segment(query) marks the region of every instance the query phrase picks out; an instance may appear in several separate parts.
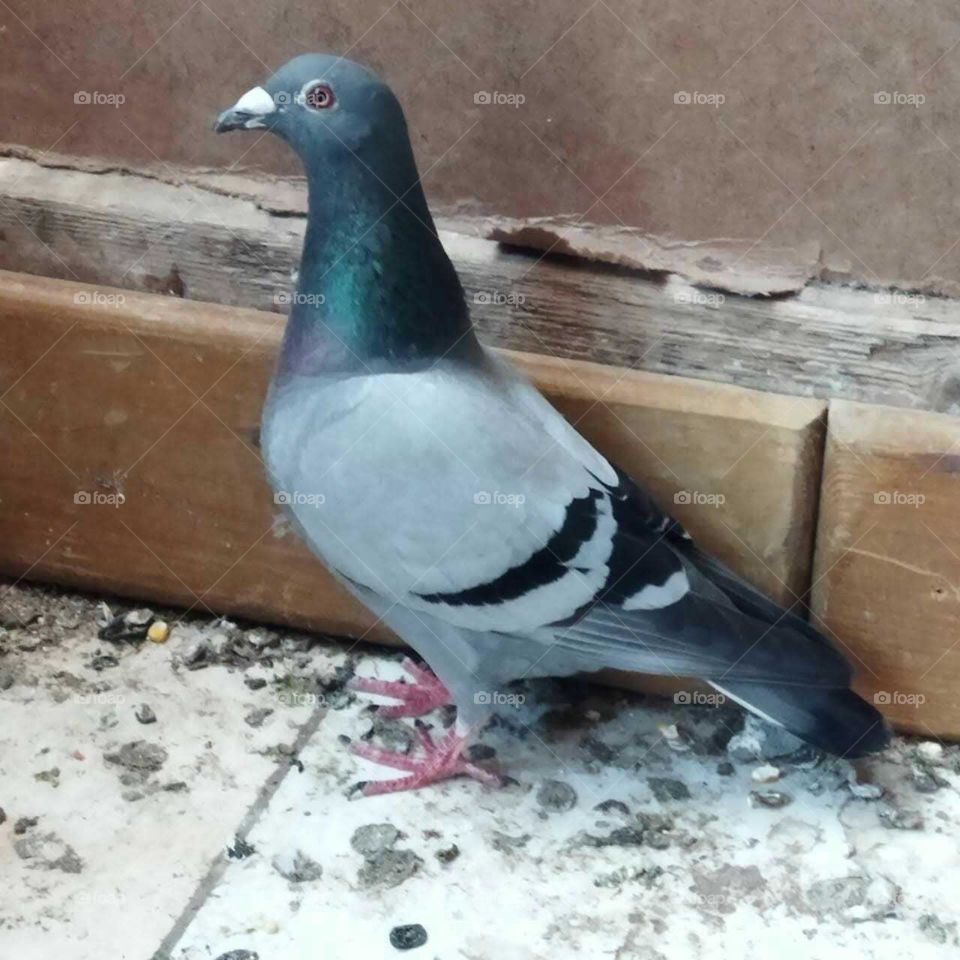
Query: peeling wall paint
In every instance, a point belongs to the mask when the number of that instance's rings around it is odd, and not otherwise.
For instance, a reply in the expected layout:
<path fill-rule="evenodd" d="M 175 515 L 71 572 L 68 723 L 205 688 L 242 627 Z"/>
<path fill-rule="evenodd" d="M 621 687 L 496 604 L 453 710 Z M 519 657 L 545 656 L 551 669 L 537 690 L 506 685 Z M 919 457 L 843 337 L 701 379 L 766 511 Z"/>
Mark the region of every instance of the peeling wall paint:
<path fill-rule="evenodd" d="M 555 231 L 580 252 L 658 265 L 732 289 L 785 288 L 813 268 L 825 279 L 951 295 L 960 295 L 960 93 L 960 26 L 955 5 L 942 0 L 918 6 L 880 0 L 865 18 L 861 4 L 820 0 L 775 4 L 744 0 L 638 6 L 625 0 L 514 2 L 461 6 L 336 0 L 320 5 L 158 1 L 146 7 L 89 0 L 67 6 L 12 0 L 1 13 L 5 101 L 8 105 L 0 140 L 121 164 L 165 164 L 295 176 L 299 171 L 290 151 L 272 138 L 217 138 L 210 131 L 211 117 L 292 55 L 314 48 L 345 52 L 372 65 L 391 82 L 404 104 L 433 208 L 453 216 L 510 218 L 539 227 L 560 219 Z M 570 237 L 571 222 L 614 230 L 598 244 Z M 723 282 L 741 256 L 745 284 Z"/>

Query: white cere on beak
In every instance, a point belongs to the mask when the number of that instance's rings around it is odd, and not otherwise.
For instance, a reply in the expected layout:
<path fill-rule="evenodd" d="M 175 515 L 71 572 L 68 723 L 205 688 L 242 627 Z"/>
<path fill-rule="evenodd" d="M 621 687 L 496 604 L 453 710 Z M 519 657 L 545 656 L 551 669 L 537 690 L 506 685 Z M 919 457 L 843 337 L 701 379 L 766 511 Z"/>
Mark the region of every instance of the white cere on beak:
<path fill-rule="evenodd" d="M 234 111 L 252 114 L 251 118 L 243 125 L 247 128 L 254 128 L 262 125 L 258 118 L 276 111 L 277 107 L 272 96 L 263 88 L 258 86 L 251 89 L 242 96 L 233 107 Z"/>

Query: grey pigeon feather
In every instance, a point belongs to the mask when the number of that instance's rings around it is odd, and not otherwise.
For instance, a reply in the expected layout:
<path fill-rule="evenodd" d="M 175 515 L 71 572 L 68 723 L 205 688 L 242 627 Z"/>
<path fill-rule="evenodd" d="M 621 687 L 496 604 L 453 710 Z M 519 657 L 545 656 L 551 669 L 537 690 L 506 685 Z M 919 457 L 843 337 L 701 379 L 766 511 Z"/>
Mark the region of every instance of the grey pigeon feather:
<path fill-rule="evenodd" d="M 268 129 L 286 141 L 304 162 L 309 188 L 309 217 L 297 290 L 263 419 L 262 446 L 270 478 L 309 546 L 356 595 L 425 659 L 454 698 L 462 724 L 473 727 L 487 718 L 492 693 L 518 677 L 565 675 L 611 667 L 654 673 L 701 676 L 749 708 L 822 748 L 851 758 L 883 748 L 889 734 L 878 712 L 850 691 L 851 668 L 826 638 L 796 614 L 782 609 L 698 548 L 674 519 L 585 440 L 530 384 L 476 341 L 460 282 L 437 236 L 420 183 L 402 111 L 391 90 L 367 69 L 344 59 L 319 54 L 296 57 L 218 118 L 217 129 Z M 444 772 L 464 772 L 460 742 L 452 742 Z"/>

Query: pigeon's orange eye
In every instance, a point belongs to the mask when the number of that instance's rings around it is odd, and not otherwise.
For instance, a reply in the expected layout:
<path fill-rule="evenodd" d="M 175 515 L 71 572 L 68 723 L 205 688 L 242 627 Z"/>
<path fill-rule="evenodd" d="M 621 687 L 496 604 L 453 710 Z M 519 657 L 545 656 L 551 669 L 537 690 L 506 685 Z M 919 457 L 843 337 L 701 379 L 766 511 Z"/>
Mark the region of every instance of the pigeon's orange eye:
<path fill-rule="evenodd" d="M 332 88 L 327 83 L 318 83 L 308 87 L 304 93 L 304 101 L 306 105 L 314 109 L 325 109 L 333 106 L 335 99 Z"/>

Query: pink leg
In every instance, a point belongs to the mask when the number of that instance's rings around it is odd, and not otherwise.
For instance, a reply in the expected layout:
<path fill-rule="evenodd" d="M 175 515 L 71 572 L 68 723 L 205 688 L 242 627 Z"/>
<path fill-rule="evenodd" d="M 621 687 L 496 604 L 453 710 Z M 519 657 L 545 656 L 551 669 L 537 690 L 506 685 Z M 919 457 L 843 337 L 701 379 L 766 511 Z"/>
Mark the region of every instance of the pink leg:
<path fill-rule="evenodd" d="M 501 785 L 501 780 L 497 775 L 464 759 L 462 753 L 466 743 L 469 731 L 457 732 L 456 728 L 451 729 L 439 741 L 435 741 L 425 724 L 418 722 L 417 727 L 423 756 L 418 758 L 383 750 L 364 743 L 354 744 L 353 749 L 357 755 L 378 763 L 410 771 L 410 775 L 392 780 L 359 782 L 353 789 L 367 796 L 410 790 L 456 776 L 466 775 L 490 786 Z"/>
<path fill-rule="evenodd" d="M 387 718 L 410 717 L 422 716 L 436 708 L 450 703 L 452 699 L 448 690 L 432 672 L 407 658 L 402 662 L 402 667 L 412 678 L 413 682 L 401 681 L 387 681 L 370 678 L 354 678 L 347 683 L 348 688 L 355 691 L 391 696 L 404 702 L 396 705 L 379 707 L 379 714 Z"/>

